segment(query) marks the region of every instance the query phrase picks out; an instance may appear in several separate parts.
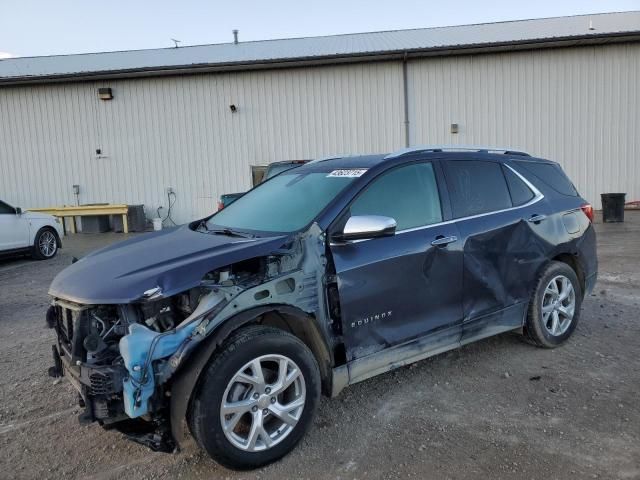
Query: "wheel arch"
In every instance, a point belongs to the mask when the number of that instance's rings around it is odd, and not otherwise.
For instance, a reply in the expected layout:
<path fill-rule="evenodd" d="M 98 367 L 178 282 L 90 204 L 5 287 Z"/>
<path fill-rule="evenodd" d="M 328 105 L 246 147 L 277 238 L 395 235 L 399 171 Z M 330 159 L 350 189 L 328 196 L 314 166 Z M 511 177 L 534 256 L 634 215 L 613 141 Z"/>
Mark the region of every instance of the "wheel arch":
<path fill-rule="evenodd" d="M 56 244 L 56 252 L 62 247 L 62 243 L 60 237 L 56 228 L 49 224 L 45 224 L 34 227 L 35 232 L 31 239 L 31 243 L 30 250 L 32 257 L 40 260 L 48 258 L 52 258 L 55 254 L 50 257 L 43 257 L 38 251 L 38 247 L 37 242 L 39 237 L 41 233 L 47 231 L 51 232 L 54 236 Z"/>
<path fill-rule="evenodd" d="M 581 290 L 584 296 L 586 285 L 586 279 L 584 269 L 577 254 L 566 252 L 557 255 L 550 260 L 568 264 L 566 265 L 570 266 L 575 273 L 577 277 L 580 284 Z"/>
<path fill-rule="evenodd" d="M 538 347 L 553 348 L 559 346 L 568 339 L 580 317 L 580 305 L 585 293 L 583 289 L 586 281 L 583 268 L 577 253 L 564 252 L 557 253 L 542 265 L 537 276 L 536 287 L 533 292 L 528 306 L 522 333 L 528 342 Z M 575 275 L 583 295 L 575 297 L 575 310 L 570 324 L 567 329 L 556 334 L 551 332 L 550 336 L 544 331 L 549 329 L 545 324 L 546 320 L 543 319 L 541 310 L 544 299 L 545 291 L 550 281 L 554 276 L 543 277 L 551 271 L 550 275 L 558 275 L 558 267 L 562 267 L 560 271 L 570 269 Z"/>
<path fill-rule="evenodd" d="M 55 236 L 58 248 L 61 248 L 61 239 L 56 228 L 51 225 L 47 224 L 36 225 L 35 231 L 31 240 L 31 243 L 34 244 L 36 239 L 41 232 L 47 230 L 52 232 Z"/>
<path fill-rule="evenodd" d="M 281 329 L 290 333 L 303 342 L 311 351 L 319 366 L 323 394 L 330 395 L 332 388 L 332 369 L 333 361 L 330 349 L 315 319 L 310 315 L 296 307 L 285 305 L 268 305 L 253 308 L 240 312 L 224 321 L 200 343 L 174 375 L 171 382 L 170 413 L 171 430 L 174 438 L 178 444 L 184 437 L 184 421 L 192 399 L 193 393 L 197 388 L 202 373 L 217 349 L 237 330 L 248 325 L 263 325 Z"/>

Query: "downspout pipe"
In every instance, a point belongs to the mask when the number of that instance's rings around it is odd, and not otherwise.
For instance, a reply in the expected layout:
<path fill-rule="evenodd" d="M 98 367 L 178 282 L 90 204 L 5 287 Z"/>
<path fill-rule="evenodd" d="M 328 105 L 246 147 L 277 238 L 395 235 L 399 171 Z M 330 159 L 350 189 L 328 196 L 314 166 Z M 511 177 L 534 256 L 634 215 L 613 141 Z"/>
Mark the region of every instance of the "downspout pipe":
<path fill-rule="evenodd" d="M 408 55 L 405 50 L 402 62 L 403 90 L 404 121 L 405 139 L 405 147 L 410 147 L 410 127 L 409 114 L 408 81 Z"/>

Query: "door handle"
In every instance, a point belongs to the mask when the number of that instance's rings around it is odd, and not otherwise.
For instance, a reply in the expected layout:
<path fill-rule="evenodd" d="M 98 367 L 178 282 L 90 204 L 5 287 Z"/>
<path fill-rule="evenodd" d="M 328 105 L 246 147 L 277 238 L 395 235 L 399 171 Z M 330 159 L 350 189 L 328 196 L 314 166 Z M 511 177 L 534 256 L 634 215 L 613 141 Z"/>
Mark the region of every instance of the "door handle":
<path fill-rule="evenodd" d="M 431 245 L 436 246 L 446 246 L 450 243 L 457 241 L 457 237 L 455 236 L 446 236 L 438 235 L 431 243 Z"/>
<path fill-rule="evenodd" d="M 538 223 L 546 219 L 547 218 L 546 215 L 537 214 L 533 214 L 528 220 L 528 222 L 537 223 Z"/>

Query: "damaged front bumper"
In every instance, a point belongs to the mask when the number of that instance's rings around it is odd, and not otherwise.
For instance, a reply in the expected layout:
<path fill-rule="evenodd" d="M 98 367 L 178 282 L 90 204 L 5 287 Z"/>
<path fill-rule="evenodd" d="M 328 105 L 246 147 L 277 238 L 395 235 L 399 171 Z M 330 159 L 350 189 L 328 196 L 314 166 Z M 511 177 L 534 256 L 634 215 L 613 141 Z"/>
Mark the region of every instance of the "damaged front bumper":
<path fill-rule="evenodd" d="M 80 424 L 89 424 L 97 421 L 103 428 L 109 430 L 114 429 L 125 435 L 128 439 L 141 444 L 155 451 L 169 453 L 176 451 L 177 445 L 171 434 L 171 429 L 167 419 L 161 415 L 150 416 L 146 419 L 134 419 L 127 416 L 123 408 L 123 394 L 122 383 L 126 375 L 125 369 L 117 368 L 90 367 L 85 365 L 71 365 L 65 352 L 57 345 L 52 345 L 54 366 L 49 369 L 49 374 L 54 377 L 64 376 L 78 391 L 78 405 L 85 410 L 78 416 Z"/>
<path fill-rule="evenodd" d="M 89 366 L 78 362 L 71 364 L 69 352 L 59 344 L 52 346 L 54 366 L 49 369 L 49 375 L 56 377 L 65 377 L 75 388 L 78 392 L 78 405 L 84 409 L 78 418 L 81 424 L 89 424 L 97 421 L 106 430 L 114 429 L 120 431 L 129 439 L 146 446 L 154 451 L 171 453 L 176 450 L 177 444 L 171 435 L 171 429 L 166 416 L 161 414 L 161 409 L 154 415 L 149 415 L 147 419 L 133 419 L 126 415 L 124 408 L 123 381 L 127 376 L 126 368 L 119 366 L 110 367 L 98 366 Z"/>
<path fill-rule="evenodd" d="M 217 291 L 212 291 L 203 297 L 198 308 L 176 328 L 160 333 L 138 323 L 127 325 L 125 334 L 111 347 L 116 354 L 106 362 L 91 353 L 95 343 L 103 340 L 94 338 L 86 323 L 90 322 L 91 307 L 56 299 L 47 312 L 47 325 L 56 330 L 57 342 L 52 348 L 54 365 L 48 370 L 52 377 L 66 377 L 79 393 L 79 405 L 85 409 L 78 418 L 81 424 L 97 422 L 106 428 L 119 430 L 132 440 L 145 445 L 155 451 L 172 452 L 178 445 L 171 435 L 168 412 L 169 380 L 193 342 L 195 330 L 207 313 L 211 313 L 214 307 L 225 300 L 225 295 Z"/>

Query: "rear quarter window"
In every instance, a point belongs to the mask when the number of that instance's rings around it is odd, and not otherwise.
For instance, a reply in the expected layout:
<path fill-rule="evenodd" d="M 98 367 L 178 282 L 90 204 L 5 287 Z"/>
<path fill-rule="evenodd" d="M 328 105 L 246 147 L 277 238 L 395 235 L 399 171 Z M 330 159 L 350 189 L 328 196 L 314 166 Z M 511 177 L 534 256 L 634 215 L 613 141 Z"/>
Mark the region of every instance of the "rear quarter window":
<path fill-rule="evenodd" d="M 523 205 L 533 199 L 535 195 L 529 187 L 508 167 L 503 165 L 503 170 L 511 196 L 514 207 Z"/>
<path fill-rule="evenodd" d="M 548 186 L 559 193 L 568 196 L 579 196 L 578 192 L 571 181 L 558 164 L 536 162 L 514 161 L 517 166 L 522 168 L 522 173 L 526 175 L 527 172 L 532 174 Z"/>

